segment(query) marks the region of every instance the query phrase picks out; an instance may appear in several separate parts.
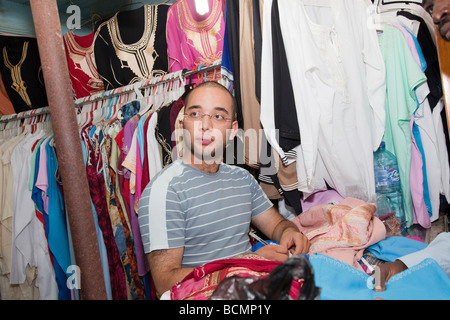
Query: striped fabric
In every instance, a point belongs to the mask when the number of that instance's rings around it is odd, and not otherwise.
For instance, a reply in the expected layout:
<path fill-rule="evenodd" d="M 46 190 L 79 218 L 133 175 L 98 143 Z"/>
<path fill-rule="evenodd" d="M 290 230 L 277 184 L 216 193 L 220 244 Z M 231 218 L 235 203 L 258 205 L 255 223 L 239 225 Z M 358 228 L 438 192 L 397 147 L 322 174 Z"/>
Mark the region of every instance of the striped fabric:
<path fill-rule="evenodd" d="M 177 160 L 158 174 L 145 189 L 141 197 L 138 208 L 139 221 L 144 249 L 146 253 L 154 250 L 184 247 L 184 253 L 182 263 L 182 267 L 195 267 L 214 260 L 228 258 L 251 250 L 248 234 L 251 218 L 268 210 L 272 205 L 253 177 L 244 169 L 222 163 L 217 174 L 209 174 L 185 164 L 181 160 Z"/>

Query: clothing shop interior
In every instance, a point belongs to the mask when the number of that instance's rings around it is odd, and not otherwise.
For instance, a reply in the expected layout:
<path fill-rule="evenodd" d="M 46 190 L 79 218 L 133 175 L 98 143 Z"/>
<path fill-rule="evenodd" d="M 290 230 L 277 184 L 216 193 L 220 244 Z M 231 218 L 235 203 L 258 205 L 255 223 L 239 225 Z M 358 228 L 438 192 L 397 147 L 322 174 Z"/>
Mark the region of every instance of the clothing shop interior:
<path fill-rule="evenodd" d="M 450 300 L 449 224 L 450 210 L 449 120 L 450 112 L 450 43 L 444 40 L 421 0 L 410 1 L 378 0 L 146 0 L 142 1 L 116 0 L 1 0 L 0 5 L 0 184 L 0 300 L 366 300 Z M 235 98 L 235 118 L 240 128 L 227 146 L 222 165 L 249 173 L 265 200 L 310 243 L 307 252 L 291 255 L 283 262 L 259 256 L 258 249 L 282 243 L 270 238 L 249 222 L 243 230 L 248 251 L 229 256 L 219 255 L 193 267 L 193 271 L 161 296 L 156 290 L 147 245 L 156 235 L 144 235 L 143 217 L 170 207 L 169 192 L 159 199 L 146 196 L 146 188 L 155 179 L 154 188 L 160 195 L 169 182 L 155 180 L 183 161 L 182 118 L 196 116 L 198 112 L 185 113 L 186 96 L 203 82 L 219 82 Z M 385 289 L 378 292 L 377 271 L 400 260 L 406 267 L 385 281 Z M 430 248 L 444 256 L 441 260 L 429 254 L 411 264 L 405 258 Z M 158 233 L 174 228 L 165 218 L 154 222 Z M 230 213 L 218 206 L 215 220 L 226 223 Z M 213 123 L 219 115 L 201 114 L 197 122 Z M 219 223 L 208 243 L 224 237 Z"/>

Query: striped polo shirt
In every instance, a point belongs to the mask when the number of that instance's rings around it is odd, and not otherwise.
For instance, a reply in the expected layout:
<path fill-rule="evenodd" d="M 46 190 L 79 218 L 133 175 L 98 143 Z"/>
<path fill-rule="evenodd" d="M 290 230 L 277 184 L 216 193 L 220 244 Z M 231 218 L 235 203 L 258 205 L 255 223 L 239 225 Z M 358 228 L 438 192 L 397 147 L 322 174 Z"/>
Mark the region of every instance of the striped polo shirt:
<path fill-rule="evenodd" d="M 195 267 L 214 260 L 228 258 L 251 250 L 248 234 L 251 218 L 256 216 L 268 210 L 272 205 L 256 181 L 247 170 L 221 163 L 218 172 L 214 174 L 210 174 L 190 166 L 178 160 L 165 168 L 150 182 L 141 195 L 138 207 L 138 216 L 143 244 L 145 253 L 161 249 L 184 247 L 182 267 Z"/>

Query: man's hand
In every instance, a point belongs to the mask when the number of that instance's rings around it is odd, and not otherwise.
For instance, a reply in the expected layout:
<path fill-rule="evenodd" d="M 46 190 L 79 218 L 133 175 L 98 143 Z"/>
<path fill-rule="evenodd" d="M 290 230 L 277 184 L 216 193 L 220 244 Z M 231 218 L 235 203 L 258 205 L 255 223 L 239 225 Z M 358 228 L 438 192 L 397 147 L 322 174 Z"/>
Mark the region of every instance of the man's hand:
<path fill-rule="evenodd" d="M 288 260 L 289 256 L 289 252 L 283 247 L 279 245 L 275 244 L 268 244 L 255 251 L 255 253 L 269 260 L 275 261 L 279 261 L 284 262 Z"/>
<path fill-rule="evenodd" d="M 309 251 L 310 243 L 306 236 L 301 233 L 296 225 L 279 214 L 277 210 L 273 207 L 265 212 L 253 218 L 252 222 L 258 230 L 259 230 L 269 238 L 274 241 L 279 242 L 281 247 L 288 253 L 295 254 L 307 253 Z"/>
<path fill-rule="evenodd" d="M 291 252 L 292 255 L 299 254 L 304 254 L 308 253 L 310 246 L 309 239 L 296 228 L 289 227 L 284 230 L 281 236 L 280 245 L 287 250 Z"/>
<path fill-rule="evenodd" d="M 374 286 L 374 291 L 378 292 L 383 291 L 386 289 L 386 283 L 390 278 L 396 274 L 401 272 L 407 269 L 407 267 L 402 261 L 398 260 L 397 260 L 393 262 L 387 262 L 378 266 L 379 268 L 380 275 L 379 282 L 380 280 L 379 286 Z"/>

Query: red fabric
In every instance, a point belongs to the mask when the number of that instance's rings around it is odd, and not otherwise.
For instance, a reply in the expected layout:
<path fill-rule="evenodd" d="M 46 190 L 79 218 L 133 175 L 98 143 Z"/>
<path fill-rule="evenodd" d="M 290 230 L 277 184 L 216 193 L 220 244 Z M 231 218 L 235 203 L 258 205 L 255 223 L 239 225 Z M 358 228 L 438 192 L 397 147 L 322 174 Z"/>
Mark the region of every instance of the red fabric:
<path fill-rule="evenodd" d="M 269 275 L 274 268 L 282 263 L 278 261 L 270 261 L 254 254 L 244 255 L 244 258 L 237 258 L 225 259 L 213 261 L 204 265 L 197 267 L 179 283 L 176 284 L 171 290 L 171 300 L 207 300 L 217 287 L 220 282 L 226 278 L 236 275 L 242 277 L 254 277 L 263 278 Z M 297 297 L 303 281 L 293 281 L 290 294 L 293 298 Z"/>
<path fill-rule="evenodd" d="M 94 61 L 93 50 L 94 32 L 84 36 L 78 36 L 69 31 L 63 37 L 67 61 L 74 95 L 77 99 L 91 95 L 100 92 L 104 91 L 104 85 L 98 74 L 97 68 Z"/>

